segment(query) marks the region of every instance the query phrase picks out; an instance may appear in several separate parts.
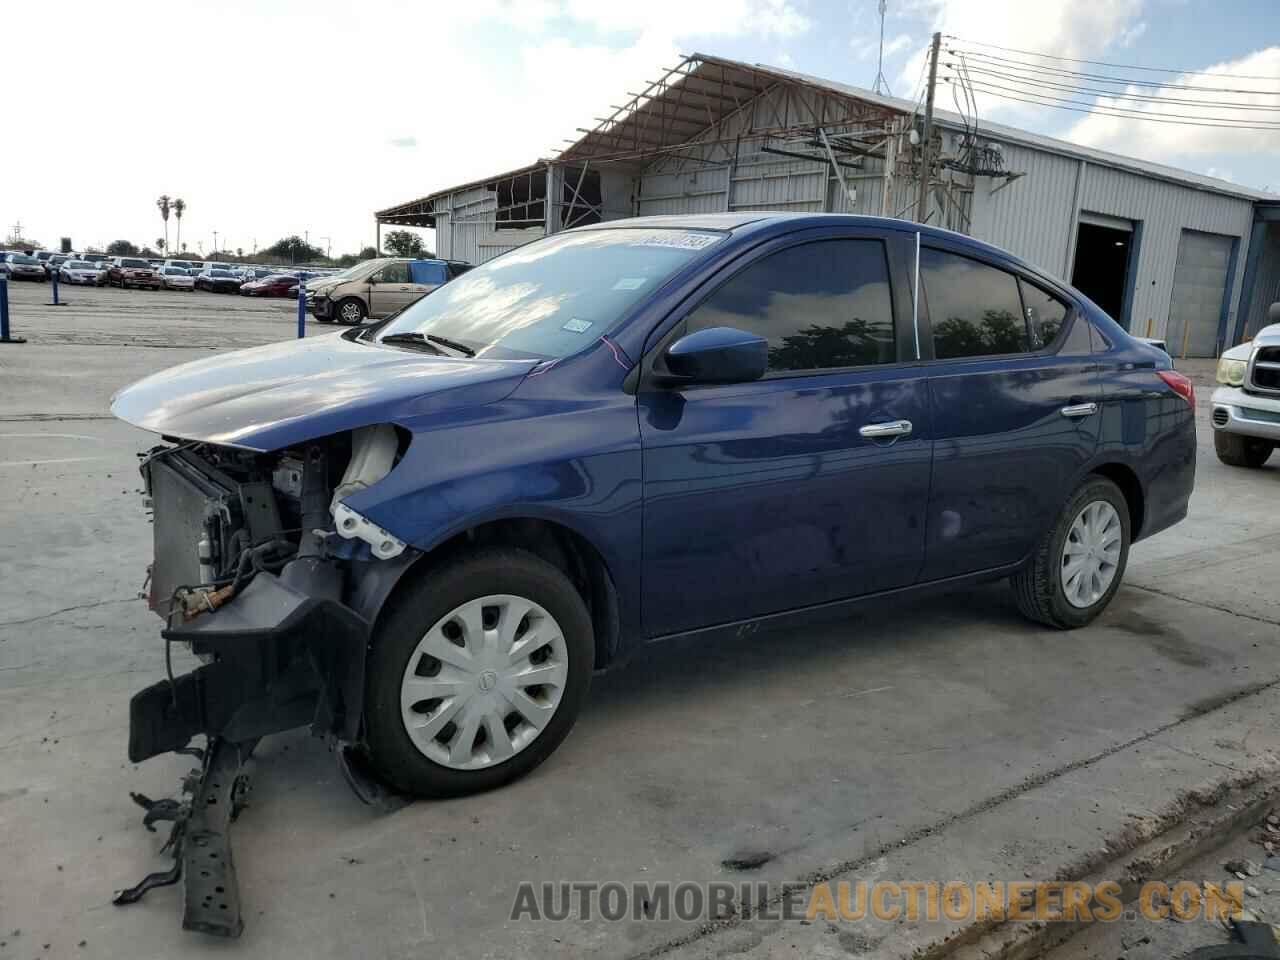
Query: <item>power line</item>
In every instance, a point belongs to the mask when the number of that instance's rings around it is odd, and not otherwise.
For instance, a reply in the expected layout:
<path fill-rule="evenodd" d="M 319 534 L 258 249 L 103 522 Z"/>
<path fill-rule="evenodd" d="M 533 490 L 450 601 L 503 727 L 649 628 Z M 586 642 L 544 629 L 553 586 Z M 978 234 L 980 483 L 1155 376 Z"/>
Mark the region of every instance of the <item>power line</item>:
<path fill-rule="evenodd" d="M 1215 93 L 1239 93 L 1268 96 L 1280 96 L 1280 91 L 1237 88 L 1215 87 L 1159 81 L 1152 81 L 1075 71 L 1063 68 L 1051 67 L 959 48 L 947 47 L 948 52 L 977 60 L 981 63 L 994 63 L 1000 65 L 1058 77 L 1068 77 L 1114 84 Z"/>
<path fill-rule="evenodd" d="M 1124 119 L 1214 128 L 1252 130 L 1280 130 L 1280 123 L 1270 124 L 1251 124 L 1228 121 L 1208 122 L 1211 118 L 1197 118 L 1174 114 L 1153 114 L 1138 110 L 1118 112 L 1126 108 L 1100 108 L 1077 101 L 1014 88 L 1012 92 L 1004 92 L 1012 89 L 978 82 L 972 84 L 973 89 L 982 91 L 998 98 L 1083 113 Z M 952 82 L 952 78 L 943 78 L 947 82 Z M 1015 93 L 1025 94 L 1018 97 Z"/>
<path fill-rule="evenodd" d="M 1023 50 L 959 37 L 955 35 L 945 35 L 949 39 L 959 40 L 967 44 L 1064 62 L 1102 66 L 1116 69 L 1204 76 L 1224 77 L 1235 79 L 1252 79 L 1273 81 L 1277 79 L 1274 75 L 1250 75 L 1221 73 L 1115 63 L 1111 62 L 1064 57 L 1033 51 Z"/>
<path fill-rule="evenodd" d="M 1006 72 L 979 65 L 971 65 L 965 62 L 965 67 L 969 72 L 983 76 L 992 77 L 1075 93 L 1089 94 L 1141 102 L 1162 103 L 1240 110 L 1280 112 L 1280 103 L 1272 106 L 1225 101 L 1167 97 L 1144 93 L 1129 93 L 1095 87 L 1061 83 L 1038 77 Z M 947 62 L 948 68 L 953 66 Z"/>

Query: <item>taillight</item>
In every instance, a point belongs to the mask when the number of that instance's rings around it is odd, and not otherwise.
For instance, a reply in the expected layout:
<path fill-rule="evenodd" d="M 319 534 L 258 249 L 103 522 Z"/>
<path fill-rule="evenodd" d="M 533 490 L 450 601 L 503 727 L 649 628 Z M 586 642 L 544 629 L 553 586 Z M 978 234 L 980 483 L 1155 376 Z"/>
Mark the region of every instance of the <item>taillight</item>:
<path fill-rule="evenodd" d="M 1195 405 L 1195 395 L 1194 386 L 1190 378 L 1174 370 L 1157 371 L 1158 376 L 1176 393 L 1185 399 L 1194 409 Z"/>

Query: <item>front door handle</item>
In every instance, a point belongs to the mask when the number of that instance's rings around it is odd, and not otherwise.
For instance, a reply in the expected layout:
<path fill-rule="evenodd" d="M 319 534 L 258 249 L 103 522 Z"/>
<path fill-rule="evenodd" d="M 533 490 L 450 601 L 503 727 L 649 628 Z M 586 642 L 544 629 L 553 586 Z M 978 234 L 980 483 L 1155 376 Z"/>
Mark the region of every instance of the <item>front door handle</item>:
<path fill-rule="evenodd" d="M 859 429 L 860 435 L 865 438 L 872 439 L 891 438 L 910 435 L 913 429 L 911 421 L 905 420 L 895 420 L 886 422 L 866 424 Z"/>
<path fill-rule="evenodd" d="M 1098 410 L 1098 405 L 1095 401 L 1085 403 L 1064 406 L 1060 411 L 1061 415 L 1068 418 L 1080 418 L 1089 416 L 1095 414 Z"/>

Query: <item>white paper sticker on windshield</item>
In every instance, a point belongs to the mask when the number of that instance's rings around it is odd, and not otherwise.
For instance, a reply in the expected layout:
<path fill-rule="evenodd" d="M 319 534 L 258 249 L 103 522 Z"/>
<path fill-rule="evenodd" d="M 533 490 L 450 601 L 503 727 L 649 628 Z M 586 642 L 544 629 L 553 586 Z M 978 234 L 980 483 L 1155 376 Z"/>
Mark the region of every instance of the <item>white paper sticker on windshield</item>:
<path fill-rule="evenodd" d="M 563 325 L 562 329 L 572 332 L 578 333 L 582 333 L 586 331 L 592 326 L 592 322 L 576 318 L 572 318 Z"/>
<path fill-rule="evenodd" d="M 674 247 L 697 250 L 705 248 L 719 241 L 721 237 L 717 234 L 694 232 L 683 232 L 675 230 L 656 230 L 640 238 L 639 243 L 643 245 Z"/>
<path fill-rule="evenodd" d="M 646 282 L 646 278 L 642 277 L 624 277 L 616 281 L 612 289 L 619 291 L 626 291 L 639 289 Z"/>

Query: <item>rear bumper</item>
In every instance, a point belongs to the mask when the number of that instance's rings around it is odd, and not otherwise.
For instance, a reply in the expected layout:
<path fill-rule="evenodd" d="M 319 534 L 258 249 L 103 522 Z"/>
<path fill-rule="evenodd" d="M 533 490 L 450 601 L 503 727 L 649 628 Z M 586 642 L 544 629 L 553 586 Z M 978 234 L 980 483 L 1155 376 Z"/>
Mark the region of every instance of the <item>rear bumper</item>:
<path fill-rule="evenodd" d="M 350 741 L 358 737 L 364 680 L 364 655 L 370 628 L 368 620 L 338 601 L 310 594 L 300 587 L 312 573 L 317 583 L 323 582 L 312 560 L 297 560 L 280 576 L 260 572 L 237 597 L 219 609 L 161 633 L 166 642 L 189 642 L 194 653 L 212 661 L 176 679 L 171 687 L 167 679 L 136 693 L 130 703 L 129 759 L 135 763 L 184 746 L 197 734 L 239 743 L 308 724 L 319 734 L 332 733 Z"/>
<path fill-rule="evenodd" d="M 1240 388 L 1219 386 L 1212 395 L 1211 420 L 1214 430 L 1246 436 L 1280 441 L 1280 398 L 1271 398 L 1247 392 Z"/>

